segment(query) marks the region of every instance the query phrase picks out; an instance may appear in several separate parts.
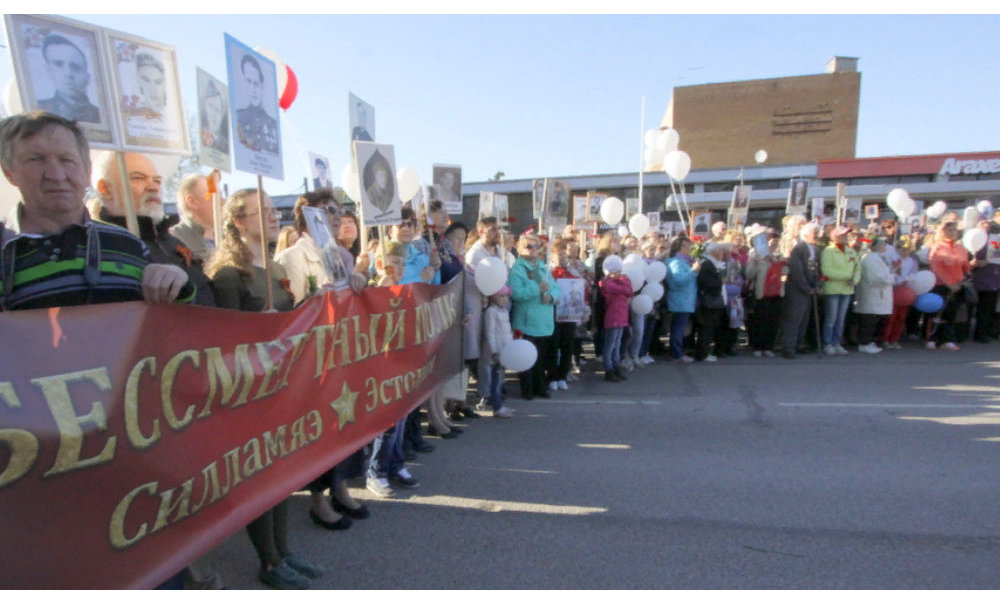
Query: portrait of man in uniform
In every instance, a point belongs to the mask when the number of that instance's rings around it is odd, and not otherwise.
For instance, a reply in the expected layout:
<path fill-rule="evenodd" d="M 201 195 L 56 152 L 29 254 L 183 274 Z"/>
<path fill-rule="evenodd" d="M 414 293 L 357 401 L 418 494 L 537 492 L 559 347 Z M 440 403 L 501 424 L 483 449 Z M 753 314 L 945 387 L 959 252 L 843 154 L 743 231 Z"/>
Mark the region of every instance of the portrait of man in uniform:
<path fill-rule="evenodd" d="M 374 121 L 374 108 L 353 94 L 349 92 L 349 117 L 351 129 L 351 140 L 370 141 L 374 141 L 375 128 Z"/>
<path fill-rule="evenodd" d="M 263 89 L 265 82 L 264 72 L 256 58 L 246 53 L 240 61 L 240 71 L 242 78 L 245 106 L 237 110 L 237 128 L 239 141 L 248 149 L 277 156 L 279 150 L 277 121 L 263 108 Z"/>
<path fill-rule="evenodd" d="M 325 188 L 331 188 L 332 183 L 329 172 L 329 161 L 324 157 L 313 153 L 309 153 L 311 177 L 314 189 Z"/>
<path fill-rule="evenodd" d="M 62 35 L 50 33 L 42 44 L 42 55 L 45 61 L 45 67 L 55 89 L 54 96 L 39 100 L 39 108 L 72 120 L 95 123 L 100 121 L 99 109 L 88 99 L 87 90 L 92 78 L 86 55 L 78 46 Z"/>

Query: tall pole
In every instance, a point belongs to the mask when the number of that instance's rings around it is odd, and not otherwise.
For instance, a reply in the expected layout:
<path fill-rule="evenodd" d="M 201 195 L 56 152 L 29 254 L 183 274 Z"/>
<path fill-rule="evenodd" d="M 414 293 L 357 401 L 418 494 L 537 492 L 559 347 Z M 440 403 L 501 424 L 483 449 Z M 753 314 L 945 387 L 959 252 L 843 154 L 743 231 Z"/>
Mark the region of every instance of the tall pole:
<path fill-rule="evenodd" d="M 639 166 L 638 191 L 640 212 L 642 211 L 643 203 L 643 194 L 644 160 L 643 154 L 644 136 L 645 104 L 645 98 L 643 95 L 641 105 L 640 129 L 639 138 L 640 142 L 639 149 Z"/>
<path fill-rule="evenodd" d="M 265 310 L 274 310 L 274 295 L 272 281 L 272 274 L 266 228 L 266 224 L 264 212 L 262 176 L 258 174 L 257 179 L 258 209 L 258 217 L 260 229 L 260 240 L 265 272 L 266 296 L 266 301 Z"/>
<path fill-rule="evenodd" d="M 121 187 L 121 201 L 126 222 L 127 229 L 136 237 L 140 236 L 135 206 L 135 202 L 132 192 L 124 153 L 120 151 L 115 151 L 115 155 Z"/>
<path fill-rule="evenodd" d="M 218 170 L 213 170 L 208 177 L 208 187 L 211 198 L 214 226 L 214 242 L 217 250 L 221 244 L 224 236 L 223 229 L 222 197 L 218 187 L 221 180 L 221 172 Z"/>

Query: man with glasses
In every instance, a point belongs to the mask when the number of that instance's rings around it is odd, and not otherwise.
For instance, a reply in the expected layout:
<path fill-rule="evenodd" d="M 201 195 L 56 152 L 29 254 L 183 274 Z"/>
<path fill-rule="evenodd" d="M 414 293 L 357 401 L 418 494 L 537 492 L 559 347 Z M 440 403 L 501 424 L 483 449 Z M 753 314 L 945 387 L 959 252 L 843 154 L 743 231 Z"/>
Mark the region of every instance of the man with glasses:
<path fill-rule="evenodd" d="M 162 200 L 162 179 L 155 166 L 146 155 L 138 153 L 125 153 L 126 174 L 138 222 L 140 238 L 146 245 L 154 262 L 175 265 L 184 270 L 197 289 L 195 303 L 206 306 L 215 306 L 215 300 L 200 262 L 196 261 L 191 250 L 169 232 L 169 222 L 166 218 Z M 125 227 L 125 196 L 114 152 L 106 151 L 100 154 L 95 162 L 92 187 L 97 194 L 94 219 Z"/>

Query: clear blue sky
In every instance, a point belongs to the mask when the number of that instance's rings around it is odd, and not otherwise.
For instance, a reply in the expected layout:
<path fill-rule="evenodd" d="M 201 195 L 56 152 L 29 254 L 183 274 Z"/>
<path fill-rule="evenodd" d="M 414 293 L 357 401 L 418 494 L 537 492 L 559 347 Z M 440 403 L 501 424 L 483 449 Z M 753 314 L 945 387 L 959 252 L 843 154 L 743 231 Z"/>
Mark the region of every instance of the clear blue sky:
<path fill-rule="evenodd" d="M 869 156 L 1000 150 L 1000 111 L 996 111 L 1000 79 L 1000 17 L 995 15 L 949 16 L 804 15 L 500 16 L 289 16 L 191 15 L 153 16 L 67 15 L 73 18 L 171 44 L 178 48 L 184 99 L 190 116 L 194 113 L 196 65 L 225 80 L 224 31 L 250 45 L 272 47 L 297 74 L 301 92 L 282 120 L 286 181 L 264 180 L 272 195 L 295 191 L 306 174 L 305 149 L 329 156 L 335 181 L 349 158 L 347 96 L 350 90 L 375 107 L 377 140 L 395 145 L 397 167 L 411 165 L 429 182 L 433 163 L 461 164 L 465 182 L 485 180 L 501 169 L 508 179 L 622 172 L 638 169 L 641 97 L 647 98 L 646 129 L 659 124 L 674 86 L 821 73 L 828 58 L 835 55 L 859 57 L 862 80 L 857 156 Z M 8 55 L 0 48 L 0 84 L 13 77 Z M 231 187 L 250 184 L 254 178 L 237 173 L 225 179 Z"/>

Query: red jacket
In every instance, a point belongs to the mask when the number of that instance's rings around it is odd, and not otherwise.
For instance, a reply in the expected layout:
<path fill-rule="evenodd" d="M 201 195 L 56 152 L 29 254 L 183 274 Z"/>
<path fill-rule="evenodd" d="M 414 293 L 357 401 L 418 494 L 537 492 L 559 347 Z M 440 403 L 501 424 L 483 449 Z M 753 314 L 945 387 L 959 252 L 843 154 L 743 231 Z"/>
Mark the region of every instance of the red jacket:
<path fill-rule="evenodd" d="M 633 292 L 631 281 L 623 275 L 615 277 L 606 276 L 599 284 L 600 291 L 605 301 L 604 328 L 626 327 L 629 323 L 629 301 Z"/>

